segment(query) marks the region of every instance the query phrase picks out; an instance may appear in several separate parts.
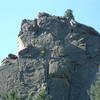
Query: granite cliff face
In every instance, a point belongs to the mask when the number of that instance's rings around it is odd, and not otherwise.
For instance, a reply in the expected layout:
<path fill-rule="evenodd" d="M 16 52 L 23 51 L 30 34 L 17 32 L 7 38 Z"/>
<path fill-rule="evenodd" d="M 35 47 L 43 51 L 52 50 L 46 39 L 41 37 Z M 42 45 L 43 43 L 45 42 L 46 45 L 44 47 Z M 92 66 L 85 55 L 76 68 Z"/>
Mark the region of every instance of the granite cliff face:
<path fill-rule="evenodd" d="M 18 36 L 19 50 L 18 55 L 18 59 L 15 55 L 15 57 L 10 56 L 5 59 L 2 61 L 2 65 L 0 67 L 0 93 L 1 97 L 0 100 L 4 100 L 3 98 L 5 94 L 14 89 L 18 91 L 18 94 L 20 98 L 20 100 L 25 100 L 25 99 L 30 93 L 32 97 L 33 97 L 37 95 L 40 91 L 45 90 L 46 90 L 47 94 L 51 96 L 51 100 L 90 100 L 90 98 L 87 92 L 95 81 L 96 79 L 96 74 L 98 71 L 100 63 L 100 37 L 98 32 L 92 28 L 88 26 L 79 23 L 73 20 L 68 20 L 67 18 L 56 16 L 52 16 L 46 13 L 39 13 L 38 18 L 33 20 L 28 20 L 24 19 L 22 22 L 21 26 L 21 30 Z"/>

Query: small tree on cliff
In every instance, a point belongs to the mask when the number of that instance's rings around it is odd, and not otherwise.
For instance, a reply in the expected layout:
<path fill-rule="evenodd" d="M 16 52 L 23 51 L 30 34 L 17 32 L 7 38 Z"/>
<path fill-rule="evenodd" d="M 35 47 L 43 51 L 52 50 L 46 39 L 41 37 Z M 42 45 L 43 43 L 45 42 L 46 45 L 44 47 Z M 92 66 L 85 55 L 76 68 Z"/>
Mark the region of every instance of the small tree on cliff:
<path fill-rule="evenodd" d="M 73 11 L 71 9 L 67 9 L 65 12 L 64 17 L 65 17 L 69 20 L 73 19 L 74 20 L 75 20 L 73 15 Z"/>

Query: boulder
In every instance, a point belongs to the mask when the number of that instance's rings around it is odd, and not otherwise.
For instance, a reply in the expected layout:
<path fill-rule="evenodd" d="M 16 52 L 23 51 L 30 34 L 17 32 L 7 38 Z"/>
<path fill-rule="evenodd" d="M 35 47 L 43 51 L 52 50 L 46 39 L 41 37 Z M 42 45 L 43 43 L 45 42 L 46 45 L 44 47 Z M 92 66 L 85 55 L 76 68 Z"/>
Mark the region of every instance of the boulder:
<path fill-rule="evenodd" d="M 13 54 L 9 54 L 8 57 L 8 58 L 13 59 L 17 59 L 18 57 L 17 56 Z"/>

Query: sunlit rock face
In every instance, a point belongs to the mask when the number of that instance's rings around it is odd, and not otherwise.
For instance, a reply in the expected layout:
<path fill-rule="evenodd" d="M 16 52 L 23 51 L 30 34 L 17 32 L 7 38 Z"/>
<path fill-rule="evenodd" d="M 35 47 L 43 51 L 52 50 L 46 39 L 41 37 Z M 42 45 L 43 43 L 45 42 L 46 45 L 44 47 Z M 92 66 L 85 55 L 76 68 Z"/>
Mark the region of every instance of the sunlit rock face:
<path fill-rule="evenodd" d="M 98 32 L 92 28 L 88 26 L 79 23 L 73 20 L 70 21 L 66 18 L 57 16 L 53 16 L 46 13 L 39 13 L 38 18 L 33 20 L 29 20 L 25 19 L 22 21 L 21 28 L 20 32 L 18 36 L 18 43 L 19 47 L 18 58 L 15 59 L 7 57 L 7 58 L 3 60 L 0 69 L 0 100 L 3 100 L 4 95 L 10 91 L 15 90 L 17 90 L 20 100 L 25 100 L 25 99 L 30 93 L 33 98 L 39 94 L 44 89 L 51 98 L 51 100 L 89 100 L 90 98 L 87 92 L 90 88 L 92 83 L 95 82 L 96 78 L 96 74 L 98 71 L 100 63 L 100 37 Z"/>
<path fill-rule="evenodd" d="M 21 38 L 22 37 L 18 37 L 18 42 L 17 40 L 18 44 L 18 51 L 20 51 L 24 49 L 25 49 L 25 45 Z"/>

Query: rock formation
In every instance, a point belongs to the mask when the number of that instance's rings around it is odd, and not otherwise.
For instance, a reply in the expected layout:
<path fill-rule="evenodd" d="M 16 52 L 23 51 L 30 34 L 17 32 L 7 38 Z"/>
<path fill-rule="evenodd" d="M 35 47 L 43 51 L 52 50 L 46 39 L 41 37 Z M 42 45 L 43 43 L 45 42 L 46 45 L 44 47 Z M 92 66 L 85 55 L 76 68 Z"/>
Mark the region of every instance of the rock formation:
<path fill-rule="evenodd" d="M 98 32 L 94 29 L 88 26 L 84 25 L 72 20 L 69 21 L 67 18 L 57 16 L 53 16 L 46 13 L 39 13 L 38 18 L 33 20 L 29 20 L 25 19 L 22 22 L 21 26 L 21 30 L 18 36 L 19 40 L 19 47 L 18 58 L 14 59 L 13 59 L 9 57 L 3 60 L 2 64 L 0 67 L 0 96 L 1 96 L 0 100 L 5 100 L 4 97 L 9 91 L 13 90 L 17 90 L 20 98 L 20 100 L 25 100 L 25 99 L 30 93 L 33 98 L 41 91 L 45 89 L 48 95 L 51 96 L 51 100 L 90 100 L 90 97 L 87 92 L 95 81 L 96 79 L 96 73 L 98 72 L 100 63 L 100 36 Z"/>

